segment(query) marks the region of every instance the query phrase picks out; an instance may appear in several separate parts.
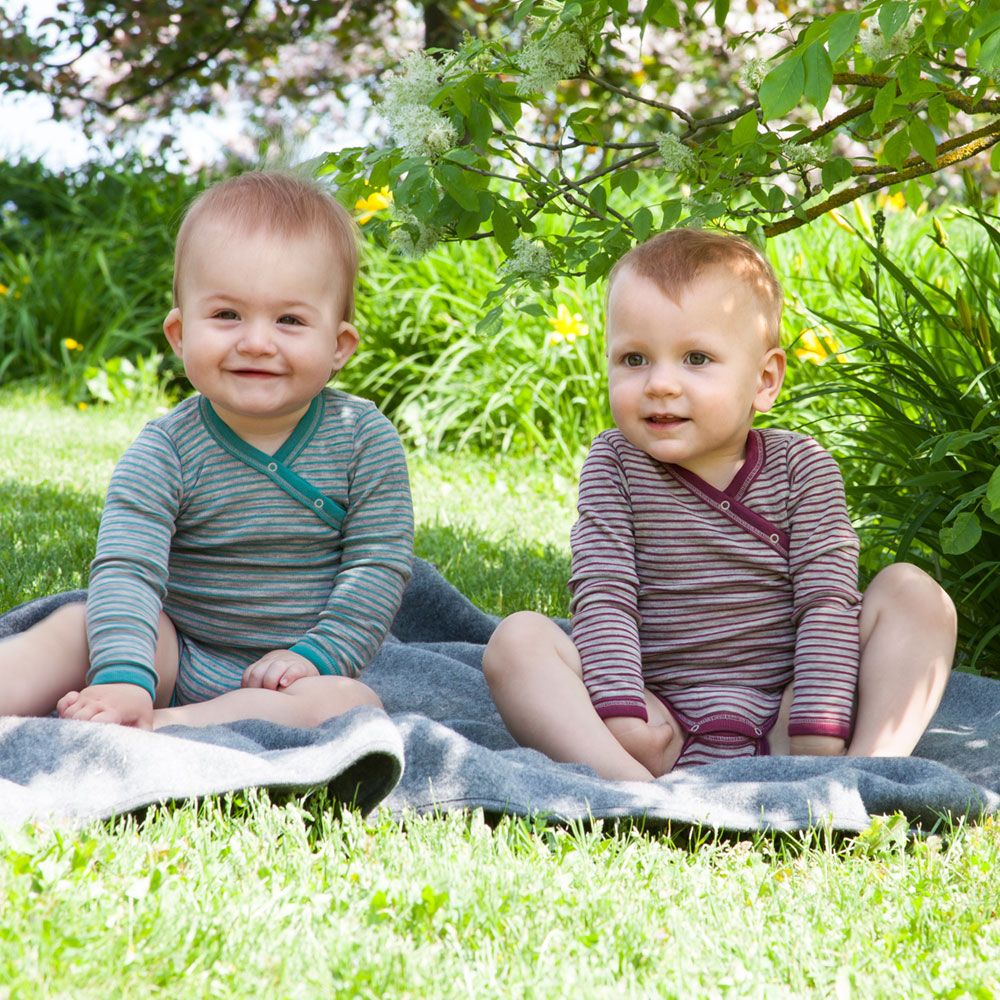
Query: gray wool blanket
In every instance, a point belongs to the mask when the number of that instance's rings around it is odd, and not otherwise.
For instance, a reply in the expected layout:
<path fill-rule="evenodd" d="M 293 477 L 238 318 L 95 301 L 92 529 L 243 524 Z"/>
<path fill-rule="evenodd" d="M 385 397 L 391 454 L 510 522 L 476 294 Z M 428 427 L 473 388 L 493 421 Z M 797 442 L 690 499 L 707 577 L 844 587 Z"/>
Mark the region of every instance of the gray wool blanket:
<path fill-rule="evenodd" d="M 326 786 L 339 800 L 397 815 L 481 808 L 488 814 L 538 815 L 554 822 L 617 818 L 641 821 L 647 826 L 692 825 L 735 831 L 791 831 L 822 825 L 848 832 L 865 829 L 871 815 L 899 812 L 927 828 L 946 815 L 977 819 L 1000 808 L 1000 682 L 955 673 L 939 710 L 912 757 L 875 759 L 772 757 L 737 760 L 677 771 L 650 784 L 605 781 L 585 767 L 553 763 L 540 753 L 517 746 L 494 709 L 481 670 L 482 649 L 497 621 L 476 608 L 429 564 L 419 560 L 389 638 L 363 678 L 382 697 L 387 713 L 362 708 L 313 730 L 296 730 L 254 721 L 202 729 L 175 727 L 152 733 L 53 719 L 0 719 L 0 822 L 49 817 L 75 821 L 109 816 L 154 802 L 184 799 L 253 786 L 300 791 Z M 39 599 L 0 616 L 0 637 L 24 629 L 63 602 L 83 595 L 79 592 Z"/>

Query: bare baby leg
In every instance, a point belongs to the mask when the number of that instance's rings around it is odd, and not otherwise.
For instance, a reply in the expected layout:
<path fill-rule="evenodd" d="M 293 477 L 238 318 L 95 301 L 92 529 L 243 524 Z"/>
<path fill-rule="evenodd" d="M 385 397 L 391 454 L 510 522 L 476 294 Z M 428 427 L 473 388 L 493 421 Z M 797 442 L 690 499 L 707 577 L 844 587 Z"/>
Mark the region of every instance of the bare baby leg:
<path fill-rule="evenodd" d="M 678 757 L 683 738 L 679 727 L 663 704 L 647 692 L 648 724 L 638 719 L 616 719 L 613 724 L 622 728 L 618 737 L 595 712 L 583 680 L 579 655 L 571 639 L 551 620 L 533 612 L 519 612 L 502 621 L 491 638 L 484 653 L 483 669 L 496 705 L 510 732 L 520 744 L 534 748 L 559 761 L 587 764 L 605 778 L 624 780 L 650 780 L 669 771 Z"/>
<path fill-rule="evenodd" d="M 71 603 L 61 607 L 26 631 L 0 642 L 0 714 L 23 716 L 47 716 L 55 710 L 58 702 L 71 692 L 77 692 L 85 688 L 89 657 L 86 634 L 85 604 Z M 175 632 L 168 618 L 162 614 L 154 663 L 160 679 L 157 690 L 156 705 L 169 704 L 177 672 L 177 645 Z"/>
<path fill-rule="evenodd" d="M 234 689 L 207 701 L 156 709 L 153 718 L 154 730 L 168 725 L 207 726 L 254 718 L 301 728 L 310 728 L 361 705 L 370 705 L 381 709 L 382 704 L 376 693 L 359 681 L 350 678 L 326 676 L 301 677 L 286 688 L 275 690 L 254 687 Z"/>

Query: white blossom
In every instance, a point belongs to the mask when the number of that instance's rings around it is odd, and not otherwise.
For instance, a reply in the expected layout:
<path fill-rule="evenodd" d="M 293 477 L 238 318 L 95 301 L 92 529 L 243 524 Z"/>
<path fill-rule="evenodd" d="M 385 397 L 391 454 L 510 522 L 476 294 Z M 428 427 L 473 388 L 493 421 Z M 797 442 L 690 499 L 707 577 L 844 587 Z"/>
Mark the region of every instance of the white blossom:
<path fill-rule="evenodd" d="M 547 274 L 551 269 L 551 256 L 549 251 L 543 243 L 523 237 L 518 237 L 513 244 L 511 254 L 503 264 L 501 269 L 505 275 L 541 276 Z"/>
<path fill-rule="evenodd" d="M 807 167 L 816 163 L 818 158 L 816 151 L 810 144 L 801 144 L 793 142 L 783 142 L 781 148 L 781 153 L 783 157 L 791 166 L 799 168 Z"/>
<path fill-rule="evenodd" d="M 394 213 L 394 220 L 396 224 L 392 230 L 390 239 L 393 249 L 404 257 L 419 258 L 434 248 L 440 240 L 440 231 L 422 222 L 409 210 L 397 209 Z"/>
<path fill-rule="evenodd" d="M 747 88 L 752 91 L 757 91 L 768 72 L 768 64 L 766 59 L 759 57 L 751 57 L 744 64 L 739 73 L 739 77 Z"/>
<path fill-rule="evenodd" d="M 904 54 L 920 22 L 918 18 L 914 18 L 896 31 L 891 38 L 886 39 L 877 23 L 870 21 L 861 28 L 858 35 L 858 44 L 862 54 L 874 62 L 879 62 L 883 60 Z"/>
<path fill-rule="evenodd" d="M 586 48 L 580 37 L 573 30 L 565 30 L 529 41 L 515 59 L 522 72 L 522 76 L 517 88 L 519 94 L 525 95 L 537 92 L 545 93 L 554 89 L 559 82 L 575 75 L 586 58 Z"/>
<path fill-rule="evenodd" d="M 454 147 L 458 140 L 457 130 L 445 114 L 429 105 L 439 86 L 438 68 L 433 59 L 422 53 L 413 53 L 403 62 L 402 73 L 390 75 L 386 83 L 380 111 L 387 123 L 394 139 L 408 156 L 427 157 L 441 154 Z"/>
<path fill-rule="evenodd" d="M 675 173 L 683 173 L 692 169 L 696 162 L 695 153 L 681 142 L 673 133 L 662 133 L 656 140 L 658 149 L 664 168 Z"/>

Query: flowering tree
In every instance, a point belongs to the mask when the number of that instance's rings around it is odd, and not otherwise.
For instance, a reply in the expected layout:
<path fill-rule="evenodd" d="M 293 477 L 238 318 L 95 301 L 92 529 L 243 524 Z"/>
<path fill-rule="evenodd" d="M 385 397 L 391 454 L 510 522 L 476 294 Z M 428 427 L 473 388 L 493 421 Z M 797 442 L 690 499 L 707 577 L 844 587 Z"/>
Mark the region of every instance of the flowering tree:
<path fill-rule="evenodd" d="M 994 92 L 1000 69 L 1000 16 L 995 5 L 947 0 L 873 0 L 854 9 L 774 6 L 751 0 L 738 12 L 725 0 L 651 0 L 640 6 L 621 0 L 584 3 L 525 0 L 511 4 L 507 31 L 499 38 L 468 37 L 456 51 L 412 53 L 385 85 L 380 109 L 394 140 L 388 147 L 345 150 L 331 155 L 327 165 L 352 200 L 376 196 L 393 209 L 376 214 L 368 225 L 378 238 L 417 253 L 443 239 L 495 239 L 507 255 L 502 284 L 574 273 L 596 281 L 628 246 L 663 226 L 719 222 L 759 240 L 798 227 L 869 192 L 892 188 L 913 204 L 925 200 L 922 188 L 946 168 L 990 155 L 993 168 L 1000 167 L 1000 101 Z"/>

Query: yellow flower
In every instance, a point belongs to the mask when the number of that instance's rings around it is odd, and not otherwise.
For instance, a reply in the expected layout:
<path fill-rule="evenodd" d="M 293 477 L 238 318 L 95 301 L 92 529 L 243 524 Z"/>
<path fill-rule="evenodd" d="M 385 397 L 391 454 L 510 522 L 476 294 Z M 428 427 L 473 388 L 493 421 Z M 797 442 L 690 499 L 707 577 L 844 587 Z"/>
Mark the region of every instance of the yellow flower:
<path fill-rule="evenodd" d="M 812 364 L 819 365 L 833 359 L 839 363 L 845 363 L 847 359 L 842 352 L 842 348 L 826 326 L 820 326 L 814 329 L 810 328 L 803 331 L 798 340 L 799 346 L 794 349 L 795 356 L 801 361 Z"/>
<path fill-rule="evenodd" d="M 589 330 L 588 325 L 582 321 L 582 316 L 578 313 L 571 313 L 568 307 L 564 304 L 558 304 L 556 317 L 551 317 L 547 320 L 553 329 L 547 339 L 547 345 L 557 345 L 563 343 L 573 343 L 580 336 L 585 336 Z"/>
<path fill-rule="evenodd" d="M 88 404 L 82 401 L 77 403 L 77 409 L 80 411 L 84 411 L 88 409 Z"/>
<path fill-rule="evenodd" d="M 0 296 L 6 296 L 9 292 L 9 287 L 1 283 L 0 284 Z"/>
<path fill-rule="evenodd" d="M 364 198 L 358 199 L 355 205 L 355 210 L 358 214 L 357 220 L 360 225 L 364 225 L 373 218 L 375 214 L 390 207 L 393 202 L 392 192 L 388 187 L 384 187 Z"/>
<path fill-rule="evenodd" d="M 876 201 L 879 207 L 889 212 L 896 212 L 904 210 L 906 206 L 906 199 L 901 191 L 891 195 L 881 191 L 876 197 Z"/>
<path fill-rule="evenodd" d="M 64 348 L 69 351 L 82 351 L 84 346 L 73 338 L 65 338 L 62 342 Z"/>
<path fill-rule="evenodd" d="M 831 209 L 827 214 L 830 219 L 840 228 L 854 235 L 855 231 L 854 228 L 850 225 L 842 214 L 836 209 Z"/>

